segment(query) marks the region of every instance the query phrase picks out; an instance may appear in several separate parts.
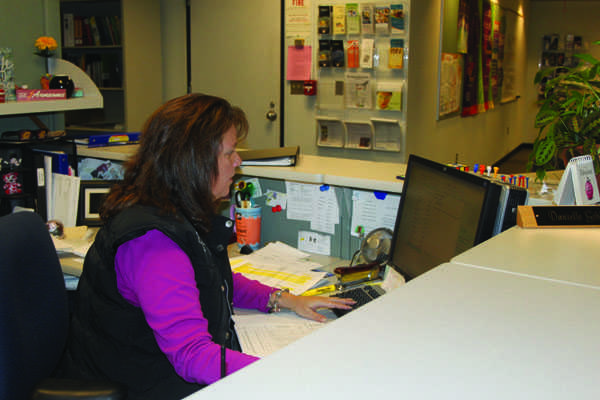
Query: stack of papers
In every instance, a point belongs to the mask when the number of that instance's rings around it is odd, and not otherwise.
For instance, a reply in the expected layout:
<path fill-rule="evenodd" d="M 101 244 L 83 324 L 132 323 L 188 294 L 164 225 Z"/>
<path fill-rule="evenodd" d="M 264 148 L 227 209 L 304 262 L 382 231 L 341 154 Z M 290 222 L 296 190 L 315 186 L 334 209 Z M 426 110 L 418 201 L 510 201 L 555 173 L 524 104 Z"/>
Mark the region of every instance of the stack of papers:
<path fill-rule="evenodd" d="M 281 242 L 272 242 L 263 248 L 245 256 L 235 257 L 230 259 L 232 270 L 267 285 L 282 288 L 288 288 L 291 293 L 298 295 L 309 289 L 322 280 L 328 273 L 316 270 L 322 268 L 321 264 L 306 260 L 311 255 Z M 264 357 L 314 331 L 325 324 L 302 318 L 287 309 L 277 313 L 268 314 L 243 310 L 237 310 L 234 316 L 236 330 L 243 352 L 259 357 Z"/>
<path fill-rule="evenodd" d="M 234 315 L 236 331 L 243 352 L 258 357 L 264 357 L 307 335 L 313 331 L 325 325 L 325 324 L 302 318 L 290 312 L 284 312 L 273 314 L 250 314 Z"/>
<path fill-rule="evenodd" d="M 311 255 L 280 242 L 273 242 L 249 255 L 231 258 L 230 261 L 233 272 L 241 273 L 249 278 L 270 286 L 289 289 L 292 294 L 299 295 L 312 287 L 325 277 L 326 272 L 316 271 L 322 266 L 318 263 L 305 260 Z"/>

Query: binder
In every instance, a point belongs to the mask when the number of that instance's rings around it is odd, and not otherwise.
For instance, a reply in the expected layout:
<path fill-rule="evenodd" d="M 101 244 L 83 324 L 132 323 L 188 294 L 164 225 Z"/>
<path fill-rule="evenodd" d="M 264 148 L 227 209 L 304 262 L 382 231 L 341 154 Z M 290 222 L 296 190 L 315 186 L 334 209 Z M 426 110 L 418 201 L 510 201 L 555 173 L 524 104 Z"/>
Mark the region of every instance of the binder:
<path fill-rule="evenodd" d="M 89 137 L 88 147 L 98 147 L 129 144 L 134 144 L 139 142 L 140 132 L 126 132 L 122 133 L 110 133 L 94 135 Z"/>
<path fill-rule="evenodd" d="M 554 203 L 558 205 L 592 205 L 600 202 L 600 196 L 593 163 L 591 155 L 586 155 L 575 157 L 570 160 L 562 176 L 554 196 Z"/>
<path fill-rule="evenodd" d="M 284 147 L 267 149 L 251 150 L 242 150 L 238 151 L 242 160 L 242 166 L 295 166 L 299 152 L 299 146 L 290 146 L 288 147 Z"/>
<path fill-rule="evenodd" d="M 62 151 L 49 150 L 41 149 L 33 149 L 33 151 L 47 155 L 52 157 L 52 172 L 58 173 L 60 174 L 69 175 L 69 167 L 68 154 Z"/>
<path fill-rule="evenodd" d="M 34 166 L 36 173 L 36 212 L 41 216 L 44 221 L 48 220 L 47 204 L 46 181 L 45 155 L 39 152 L 33 154 L 34 160 Z"/>

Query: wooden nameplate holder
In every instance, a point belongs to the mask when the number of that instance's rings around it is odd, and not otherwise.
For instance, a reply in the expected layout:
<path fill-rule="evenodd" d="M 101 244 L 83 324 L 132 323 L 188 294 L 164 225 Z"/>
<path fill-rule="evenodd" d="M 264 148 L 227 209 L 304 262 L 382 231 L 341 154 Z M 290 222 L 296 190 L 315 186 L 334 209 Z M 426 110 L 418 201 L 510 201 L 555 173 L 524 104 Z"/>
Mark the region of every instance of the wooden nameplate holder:
<path fill-rule="evenodd" d="M 583 205 L 579 206 L 518 206 L 517 219 L 517 225 L 523 228 L 555 228 L 578 227 L 600 227 L 600 206 L 592 205 Z"/>

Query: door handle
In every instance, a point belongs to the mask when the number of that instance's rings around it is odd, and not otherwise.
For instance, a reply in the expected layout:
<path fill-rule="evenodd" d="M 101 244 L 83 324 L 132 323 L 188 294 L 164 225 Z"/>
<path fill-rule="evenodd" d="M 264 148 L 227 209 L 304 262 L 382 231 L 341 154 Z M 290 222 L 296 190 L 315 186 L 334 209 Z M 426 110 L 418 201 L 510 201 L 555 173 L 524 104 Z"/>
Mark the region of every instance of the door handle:
<path fill-rule="evenodd" d="M 270 108 L 266 114 L 266 118 L 270 121 L 274 122 L 277 118 L 277 114 L 275 110 L 275 105 L 273 101 L 271 101 L 270 104 Z"/>

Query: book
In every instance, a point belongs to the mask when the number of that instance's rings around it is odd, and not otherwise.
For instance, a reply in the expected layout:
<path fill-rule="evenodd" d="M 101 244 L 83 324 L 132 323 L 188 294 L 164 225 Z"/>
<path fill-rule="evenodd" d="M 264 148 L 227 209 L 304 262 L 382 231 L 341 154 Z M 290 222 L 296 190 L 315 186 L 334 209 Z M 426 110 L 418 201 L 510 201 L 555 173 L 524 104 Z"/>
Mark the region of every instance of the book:
<path fill-rule="evenodd" d="M 89 23 L 91 30 L 93 40 L 93 44 L 98 46 L 102 44 L 101 36 L 99 27 L 97 22 L 95 16 L 90 16 L 89 19 Z"/>
<path fill-rule="evenodd" d="M 86 17 L 82 19 L 82 45 L 93 45 L 94 41 L 90 24 L 90 21 L 88 17 Z"/>
<path fill-rule="evenodd" d="M 111 22 L 111 27 L 113 32 L 115 43 L 113 44 L 117 45 L 121 45 L 121 24 L 119 16 L 115 15 L 110 18 Z"/>
<path fill-rule="evenodd" d="M 65 13 L 63 16 L 63 47 L 75 47 L 75 38 L 74 19 L 74 15 L 71 13 Z"/>
<path fill-rule="evenodd" d="M 600 196 L 592 159 L 591 154 L 572 158 L 567 165 L 564 171 L 554 196 L 554 203 L 558 205 L 590 205 L 600 202 Z"/>
<path fill-rule="evenodd" d="M 74 19 L 74 44 L 75 46 L 79 46 L 83 45 L 83 18 L 80 16 L 75 16 Z"/>
<path fill-rule="evenodd" d="M 239 150 L 238 152 L 242 160 L 242 166 L 248 166 L 252 165 L 257 166 L 295 166 L 299 152 L 299 146 L 290 146 L 288 147 L 283 147 L 267 149 L 249 150 Z"/>

